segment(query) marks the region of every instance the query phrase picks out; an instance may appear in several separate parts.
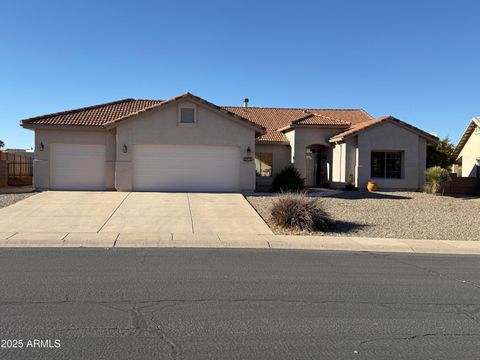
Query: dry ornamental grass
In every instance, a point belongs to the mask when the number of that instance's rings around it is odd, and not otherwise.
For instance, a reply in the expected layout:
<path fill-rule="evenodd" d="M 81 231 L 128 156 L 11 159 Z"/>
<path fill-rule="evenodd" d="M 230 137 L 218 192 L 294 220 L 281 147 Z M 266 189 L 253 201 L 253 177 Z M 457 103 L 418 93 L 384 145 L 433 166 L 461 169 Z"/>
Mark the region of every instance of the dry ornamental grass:
<path fill-rule="evenodd" d="M 307 197 L 305 194 L 291 193 L 285 193 L 276 198 L 273 203 L 270 216 L 272 221 L 275 225 L 285 229 L 289 229 L 312 232 L 317 231 L 326 231 L 334 226 L 335 222 L 331 218 L 324 210 L 316 198 Z"/>

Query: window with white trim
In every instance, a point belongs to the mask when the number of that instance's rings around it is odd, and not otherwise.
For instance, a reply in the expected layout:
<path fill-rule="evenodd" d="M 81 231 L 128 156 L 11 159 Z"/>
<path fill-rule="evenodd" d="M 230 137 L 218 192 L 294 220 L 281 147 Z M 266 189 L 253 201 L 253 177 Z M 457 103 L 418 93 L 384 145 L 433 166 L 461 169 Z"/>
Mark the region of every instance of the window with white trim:
<path fill-rule="evenodd" d="M 401 179 L 402 177 L 403 151 L 373 151 L 371 154 L 371 178 Z"/>

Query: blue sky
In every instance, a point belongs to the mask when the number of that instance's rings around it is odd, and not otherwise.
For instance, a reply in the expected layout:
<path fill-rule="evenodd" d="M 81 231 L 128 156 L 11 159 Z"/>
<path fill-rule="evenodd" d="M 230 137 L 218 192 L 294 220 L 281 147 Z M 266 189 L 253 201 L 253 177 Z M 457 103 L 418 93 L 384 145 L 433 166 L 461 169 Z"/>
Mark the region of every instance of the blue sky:
<path fill-rule="evenodd" d="M 319 107 L 330 108 L 363 108 L 374 116 L 390 114 L 443 137 L 449 135 L 456 142 L 471 118 L 480 114 L 480 24 L 478 20 L 480 1 L 373 1 L 369 0 L 291 1 L 133 1 L 19 1 L 3 2 L 0 18 L 0 137 L 8 147 L 32 147 L 32 133 L 19 127 L 19 119 L 128 97 L 164 99 L 189 91 L 219 105 L 241 105 L 242 98 L 249 97 L 251 106 Z"/>

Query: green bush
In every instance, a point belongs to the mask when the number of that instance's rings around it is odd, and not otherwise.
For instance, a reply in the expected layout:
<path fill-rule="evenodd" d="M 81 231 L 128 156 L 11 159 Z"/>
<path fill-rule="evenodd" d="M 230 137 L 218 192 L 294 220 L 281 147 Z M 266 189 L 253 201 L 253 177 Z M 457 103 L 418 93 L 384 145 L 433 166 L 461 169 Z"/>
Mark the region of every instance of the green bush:
<path fill-rule="evenodd" d="M 293 165 L 289 165 L 282 170 L 274 177 L 272 185 L 273 191 L 278 192 L 300 192 L 304 187 L 304 180 L 299 172 Z"/>
<path fill-rule="evenodd" d="M 319 202 L 316 198 L 309 198 L 303 193 L 283 193 L 274 201 L 271 212 L 271 218 L 274 224 L 282 228 L 311 232 L 316 231 L 326 231 L 335 225 L 335 222 L 321 206 Z"/>
<path fill-rule="evenodd" d="M 426 183 L 424 187 L 424 191 L 428 193 L 432 193 L 433 194 L 441 192 L 445 183 L 449 181 L 449 172 L 445 169 L 438 166 L 428 168 L 425 172 L 426 179 Z"/>

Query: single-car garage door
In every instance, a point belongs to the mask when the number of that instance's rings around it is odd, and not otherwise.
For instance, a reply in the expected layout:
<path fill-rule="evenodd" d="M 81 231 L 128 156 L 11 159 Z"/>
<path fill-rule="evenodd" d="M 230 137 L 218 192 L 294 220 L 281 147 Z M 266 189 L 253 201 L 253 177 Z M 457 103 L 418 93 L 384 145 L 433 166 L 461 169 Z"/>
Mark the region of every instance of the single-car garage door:
<path fill-rule="evenodd" d="M 238 147 L 224 146 L 157 145 L 138 145 L 134 146 L 133 186 L 134 190 L 143 191 L 239 191 L 240 152 Z"/>
<path fill-rule="evenodd" d="M 56 190 L 105 190 L 105 181 L 106 173 L 105 169 L 106 163 L 106 150 L 104 145 L 86 144 L 52 144 L 51 149 L 51 161 L 50 188 Z"/>

